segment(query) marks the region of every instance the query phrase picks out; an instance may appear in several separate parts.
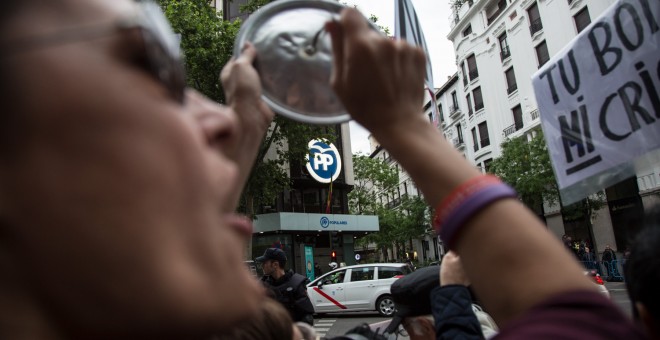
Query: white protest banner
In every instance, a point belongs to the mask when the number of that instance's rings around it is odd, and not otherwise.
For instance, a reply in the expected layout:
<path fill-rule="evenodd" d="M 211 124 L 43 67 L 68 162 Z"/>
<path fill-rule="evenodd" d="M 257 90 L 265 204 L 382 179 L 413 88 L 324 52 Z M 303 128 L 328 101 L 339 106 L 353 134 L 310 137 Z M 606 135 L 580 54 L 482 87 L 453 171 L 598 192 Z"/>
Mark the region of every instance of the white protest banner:
<path fill-rule="evenodd" d="M 660 153 L 652 151 L 660 148 L 660 0 L 620 0 L 615 3 L 540 69 L 532 78 L 534 90 L 540 113 L 541 122 L 564 204 L 569 204 L 635 174 L 637 167 Z"/>

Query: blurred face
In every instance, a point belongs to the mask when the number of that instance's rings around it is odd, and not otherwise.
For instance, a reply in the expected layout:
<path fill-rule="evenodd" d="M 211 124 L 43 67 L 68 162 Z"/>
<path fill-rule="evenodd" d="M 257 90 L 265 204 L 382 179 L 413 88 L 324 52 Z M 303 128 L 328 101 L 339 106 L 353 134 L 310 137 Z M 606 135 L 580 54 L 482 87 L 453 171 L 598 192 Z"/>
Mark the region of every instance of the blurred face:
<path fill-rule="evenodd" d="M 3 237 L 0 248 L 11 249 L 26 287 L 50 308 L 47 312 L 58 317 L 60 322 L 77 331 L 99 333 L 159 330 L 165 332 L 220 329 L 256 310 L 262 291 L 244 268 L 242 258 L 244 241 L 237 231 L 250 229 L 244 222 L 230 213 L 235 208 L 229 184 L 237 177 L 237 166 L 224 155 L 224 146 L 235 140 L 236 118 L 232 111 L 220 107 L 189 91 L 182 105 L 161 82 L 148 72 L 143 39 L 138 30 L 126 30 L 100 37 L 47 46 L 25 51 L 4 60 L 12 71 L 22 96 L 13 103 L 21 117 L 21 148 L 14 159 L 0 165 L 0 215 L 11 228 L 11 244 Z M 130 0 L 61 0 L 55 4 L 32 8 L 10 24 L 9 37 L 36 35 L 115 21 L 137 10 Z"/>
<path fill-rule="evenodd" d="M 267 260 L 262 263 L 262 268 L 264 275 L 271 275 L 275 272 L 276 268 L 276 261 L 271 260 Z"/>

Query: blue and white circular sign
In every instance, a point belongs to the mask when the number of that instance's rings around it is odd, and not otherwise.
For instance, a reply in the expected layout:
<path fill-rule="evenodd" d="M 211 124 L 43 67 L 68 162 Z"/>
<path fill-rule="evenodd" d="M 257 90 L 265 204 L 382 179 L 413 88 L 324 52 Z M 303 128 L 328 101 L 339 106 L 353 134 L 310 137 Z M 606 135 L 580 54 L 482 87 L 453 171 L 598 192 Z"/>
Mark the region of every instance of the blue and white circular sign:
<path fill-rule="evenodd" d="M 320 224 L 322 228 L 328 228 L 328 227 L 330 223 L 329 219 L 327 217 L 323 216 L 320 220 Z"/>
<path fill-rule="evenodd" d="M 341 160 L 340 155 L 336 147 L 332 143 L 328 143 L 322 140 L 311 140 L 308 144 L 309 153 L 306 157 L 307 162 L 306 167 L 311 176 L 317 181 L 323 183 L 329 183 L 337 179 L 341 171 Z"/>

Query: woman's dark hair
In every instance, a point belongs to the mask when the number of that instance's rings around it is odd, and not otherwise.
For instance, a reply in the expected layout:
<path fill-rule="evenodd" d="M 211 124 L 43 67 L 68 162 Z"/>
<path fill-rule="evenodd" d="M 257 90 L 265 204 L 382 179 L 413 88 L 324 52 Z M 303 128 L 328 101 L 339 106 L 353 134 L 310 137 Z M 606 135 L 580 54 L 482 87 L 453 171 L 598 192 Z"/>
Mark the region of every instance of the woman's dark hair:
<path fill-rule="evenodd" d="M 657 324 L 660 324 L 660 291 L 658 288 L 658 282 L 660 282 L 660 205 L 657 205 L 648 212 L 647 212 L 644 225 L 642 229 L 636 236 L 632 245 L 632 249 L 629 257 L 625 264 L 625 269 L 626 284 L 629 296 L 633 304 L 633 311 L 637 312 L 634 306 L 635 302 L 641 302 L 655 320 Z"/>

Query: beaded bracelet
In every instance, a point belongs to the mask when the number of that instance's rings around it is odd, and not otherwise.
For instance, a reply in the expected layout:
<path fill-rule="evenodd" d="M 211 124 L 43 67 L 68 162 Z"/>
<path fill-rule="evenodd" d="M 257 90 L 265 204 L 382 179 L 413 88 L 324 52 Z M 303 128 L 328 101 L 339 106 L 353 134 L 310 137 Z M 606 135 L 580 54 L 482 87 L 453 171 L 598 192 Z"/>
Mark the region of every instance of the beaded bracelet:
<path fill-rule="evenodd" d="M 508 198 L 517 198 L 517 194 L 514 189 L 503 183 L 498 177 L 491 175 L 482 175 L 473 178 L 460 185 L 438 204 L 434 220 L 434 226 L 437 233 L 444 242 L 451 248 L 455 240 L 455 236 L 467 220 L 479 211 L 494 202 L 501 199 Z"/>

